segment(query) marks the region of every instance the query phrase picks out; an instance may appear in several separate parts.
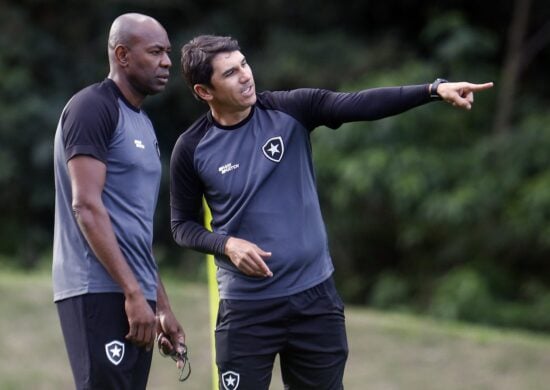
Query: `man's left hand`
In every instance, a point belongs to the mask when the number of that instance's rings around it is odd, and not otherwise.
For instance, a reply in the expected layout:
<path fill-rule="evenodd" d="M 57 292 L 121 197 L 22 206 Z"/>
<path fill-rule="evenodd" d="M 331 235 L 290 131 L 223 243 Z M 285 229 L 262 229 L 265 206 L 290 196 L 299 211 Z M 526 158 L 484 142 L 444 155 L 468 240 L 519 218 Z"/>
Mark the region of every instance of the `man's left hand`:
<path fill-rule="evenodd" d="M 475 84 L 467 82 L 450 82 L 439 84 L 436 91 L 442 99 L 456 107 L 462 108 L 468 110 L 470 110 L 474 101 L 474 92 L 482 91 L 493 87 L 493 82 L 491 82 L 480 84 Z"/>
<path fill-rule="evenodd" d="M 171 355 L 177 352 L 178 356 L 185 356 L 185 334 L 182 327 L 176 319 L 172 311 L 164 311 L 157 314 L 157 338 L 159 347 L 165 355 Z M 185 362 L 181 360 L 176 360 L 177 367 L 181 369 Z"/>

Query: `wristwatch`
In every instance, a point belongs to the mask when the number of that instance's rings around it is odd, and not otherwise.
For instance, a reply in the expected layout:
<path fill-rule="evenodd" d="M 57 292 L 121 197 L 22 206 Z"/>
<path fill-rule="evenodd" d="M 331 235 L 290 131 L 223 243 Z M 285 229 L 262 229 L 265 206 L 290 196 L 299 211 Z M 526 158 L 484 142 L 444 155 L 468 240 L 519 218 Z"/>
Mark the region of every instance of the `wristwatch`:
<path fill-rule="evenodd" d="M 437 78 L 431 85 L 429 92 L 431 100 L 442 100 L 441 96 L 437 93 L 437 89 L 440 83 L 448 83 L 448 80 L 441 78 Z"/>

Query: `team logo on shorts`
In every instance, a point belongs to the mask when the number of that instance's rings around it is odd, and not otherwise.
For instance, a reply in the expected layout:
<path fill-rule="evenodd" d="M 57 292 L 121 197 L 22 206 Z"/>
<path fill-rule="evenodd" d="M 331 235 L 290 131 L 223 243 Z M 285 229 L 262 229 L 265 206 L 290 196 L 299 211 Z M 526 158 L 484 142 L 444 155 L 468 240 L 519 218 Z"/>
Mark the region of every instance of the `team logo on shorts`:
<path fill-rule="evenodd" d="M 276 162 L 280 162 L 283 156 L 284 152 L 284 146 L 283 141 L 281 136 L 271 138 L 263 145 L 262 150 L 265 156 L 270 160 Z"/>
<path fill-rule="evenodd" d="M 224 390 L 235 390 L 238 388 L 240 379 L 240 375 L 237 373 L 233 371 L 228 371 L 224 373 L 223 373 L 221 377 L 223 385 Z"/>
<path fill-rule="evenodd" d="M 115 340 L 105 344 L 105 348 L 106 354 L 110 362 L 116 365 L 120 364 L 124 356 L 125 348 L 125 344 Z"/>

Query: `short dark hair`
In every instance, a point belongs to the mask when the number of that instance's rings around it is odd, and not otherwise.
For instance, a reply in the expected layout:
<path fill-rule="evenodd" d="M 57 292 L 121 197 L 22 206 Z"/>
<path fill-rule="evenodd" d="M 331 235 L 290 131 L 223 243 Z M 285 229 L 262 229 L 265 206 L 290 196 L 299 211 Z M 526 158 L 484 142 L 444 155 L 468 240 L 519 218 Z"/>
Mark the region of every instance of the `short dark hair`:
<path fill-rule="evenodd" d="M 238 51 L 240 50 L 238 41 L 229 36 L 201 35 L 194 38 L 182 47 L 181 52 L 181 64 L 183 76 L 187 85 L 198 100 L 202 100 L 194 91 L 193 86 L 197 84 L 202 84 L 211 86 L 211 78 L 213 73 L 212 60 L 218 53 Z"/>

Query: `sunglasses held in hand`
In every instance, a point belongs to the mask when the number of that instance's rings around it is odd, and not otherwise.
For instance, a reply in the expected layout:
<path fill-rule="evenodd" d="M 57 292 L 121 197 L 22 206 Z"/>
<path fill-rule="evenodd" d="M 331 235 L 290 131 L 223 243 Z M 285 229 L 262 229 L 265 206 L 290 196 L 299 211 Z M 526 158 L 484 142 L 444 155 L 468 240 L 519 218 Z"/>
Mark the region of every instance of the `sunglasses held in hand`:
<path fill-rule="evenodd" d="M 157 341 L 160 355 L 164 357 L 169 357 L 177 363 L 177 366 L 180 371 L 179 381 L 183 382 L 189 378 L 191 374 L 191 365 L 188 356 L 188 347 L 183 343 L 178 344 L 180 348 L 173 348 L 170 352 L 166 352 L 162 341 L 166 336 L 161 333 L 157 336 Z"/>

